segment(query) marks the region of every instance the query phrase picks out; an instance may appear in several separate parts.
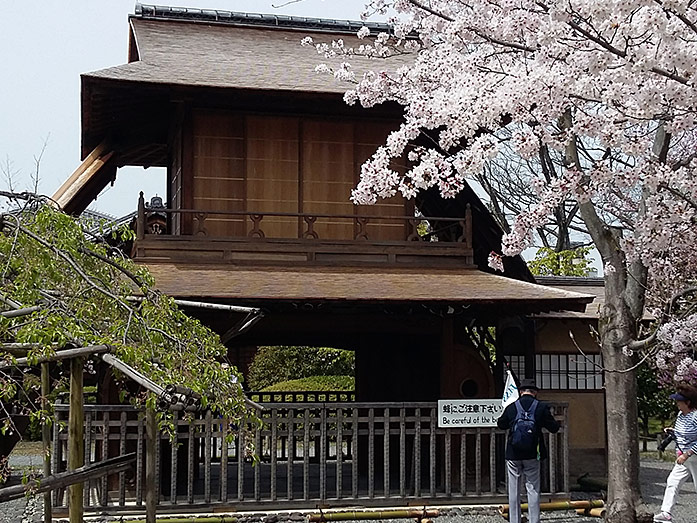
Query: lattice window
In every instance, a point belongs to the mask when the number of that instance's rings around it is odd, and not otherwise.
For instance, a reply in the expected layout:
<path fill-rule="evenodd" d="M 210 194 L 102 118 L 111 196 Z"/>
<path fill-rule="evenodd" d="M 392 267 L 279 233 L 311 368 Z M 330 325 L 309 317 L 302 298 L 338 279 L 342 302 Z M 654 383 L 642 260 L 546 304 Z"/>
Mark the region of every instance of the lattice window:
<path fill-rule="evenodd" d="M 536 364 L 536 383 L 540 388 L 548 390 L 598 390 L 603 388 L 603 381 L 601 368 L 602 364 L 601 354 L 593 354 L 585 356 L 576 354 L 537 354 L 535 358 Z M 525 377 L 525 357 L 521 355 L 508 356 L 508 358 L 512 371 L 520 378 Z"/>

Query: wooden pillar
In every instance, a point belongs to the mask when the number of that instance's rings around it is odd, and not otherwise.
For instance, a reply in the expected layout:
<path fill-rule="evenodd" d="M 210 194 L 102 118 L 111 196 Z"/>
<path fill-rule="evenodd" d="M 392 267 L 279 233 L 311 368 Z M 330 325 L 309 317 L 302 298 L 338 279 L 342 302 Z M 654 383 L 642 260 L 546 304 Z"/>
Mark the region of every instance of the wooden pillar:
<path fill-rule="evenodd" d="M 139 194 L 137 209 L 136 232 L 136 237 L 138 241 L 144 239 L 146 223 L 144 195 L 142 191 Z"/>
<path fill-rule="evenodd" d="M 156 468 L 156 453 L 157 451 L 156 444 L 158 433 L 157 429 L 156 414 L 154 408 L 146 407 L 146 473 L 145 478 L 146 500 L 146 523 L 156 523 L 156 507 L 157 503 L 156 494 L 157 490 L 156 485 L 155 466 Z"/>
<path fill-rule="evenodd" d="M 440 345 L 440 398 L 459 398 L 458 381 L 458 376 L 453 375 L 456 370 L 456 358 L 454 342 L 454 334 L 453 317 L 450 315 L 443 317 Z"/>
<path fill-rule="evenodd" d="M 84 357 L 76 357 L 71 360 L 70 367 L 70 401 L 68 427 L 68 470 L 74 470 L 84 465 L 84 444 L 83 379 Z M 83 482 L 74 484 L 69 487 L 69 523 L 83 523 Z"/>
<path fill-rule="evenodd" d="M 525 351 L 525 378 L 536 379 L 535 338 L 534 321 L 523 319 Z M 537 382 L 538 387 L 542 385 Z"/>
<path fill-rule="evenodd" d="M 48 423 L 42 423 L 42 430 L 43 456 L 44 461 L 43 468 L 43 477 L 46 478 L 51 475 L 50 434 L 50 427 Z M 41 388 L 42 402 L 41 407 L 44 412 L 48 412 L 49 408 L 49 404 L 47 398 L 50 388 L 49 363 L 44 361 L 41 365 Z M 52 512 L 51 493 L 50 491 L 43 494 L 44 516 L 44 523 L 51 523 L 52 519 Z M 57 423 L 56 419 L 53 423 Z"/>

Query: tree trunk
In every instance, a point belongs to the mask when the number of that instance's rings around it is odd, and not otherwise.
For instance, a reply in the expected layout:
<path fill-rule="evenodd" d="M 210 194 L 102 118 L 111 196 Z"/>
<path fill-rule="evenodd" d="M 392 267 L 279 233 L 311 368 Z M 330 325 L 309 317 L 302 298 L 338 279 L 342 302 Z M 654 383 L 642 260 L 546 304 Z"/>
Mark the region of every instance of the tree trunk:
<path fill-rule="evenodd" d="M 606 521 L 614 523 L 634 523 L 638 521 L 645 521 L 647 516 L 651 519 L 641 499 L 639 472 L 638 420 L 636 367 L 639 358 L 636 354 L 626 353 L 623 349 L 631 340 L 635 339 L 638 320 L 633 315 L 625 300 L 625 288 L 626 274 L 621 268 L 615 273 L 605 275 L 605 292 L 606 302 L 601 315 L 599 327 L 605 371 L 606 402 L 608 446 L 608 505 Z"/>

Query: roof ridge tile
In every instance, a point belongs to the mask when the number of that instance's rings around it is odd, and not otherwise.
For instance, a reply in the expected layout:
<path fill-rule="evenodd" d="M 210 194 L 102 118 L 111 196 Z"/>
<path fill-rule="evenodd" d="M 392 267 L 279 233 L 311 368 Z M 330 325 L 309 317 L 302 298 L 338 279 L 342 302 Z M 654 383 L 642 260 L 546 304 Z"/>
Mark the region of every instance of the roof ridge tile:
<path fill-rule="evenodd" d="M 275 27 L 287 29 L 318 30 L 329 32 L 346 33 L 354 33 L 364 26 L 377 31 L 393 33 L 393 27 L 389 24 L 377 22 L 372 22 L 304 17 L 285 15 L 276 15 L 256 13 L 249 13 L 210 9 L 162 6 L 136 3 L 135 13 L 132 17 L 149 20 L 169 20 L 226 24 L 229 25 Z"/>

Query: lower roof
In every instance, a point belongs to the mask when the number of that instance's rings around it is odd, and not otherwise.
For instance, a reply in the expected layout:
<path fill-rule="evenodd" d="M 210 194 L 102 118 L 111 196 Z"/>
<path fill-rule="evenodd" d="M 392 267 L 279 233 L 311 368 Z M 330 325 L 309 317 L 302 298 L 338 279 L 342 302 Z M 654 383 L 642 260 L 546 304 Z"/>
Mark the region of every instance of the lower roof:
<path fill-rule="evenodd" d="M 281 301 L 292 302 L 325 302 L 361 304 L 376 303 L 438 303 L 442 304 L 496 306 L 509 305 L 519 312 L 537 312 L 557 310 L 570 310 L 583 311 L 594 296 L 529 283 L 473 269 L 410 269 L 379 267 L 300 267 L 296 268 L 276 267 L 253 268 L 230 265 L 179 265 L 164 263 L 149 263 L 148 267 L 155 278 L 157 288 L 169 295 L 180 298 L 212 299 L 264 303 Z"/>

